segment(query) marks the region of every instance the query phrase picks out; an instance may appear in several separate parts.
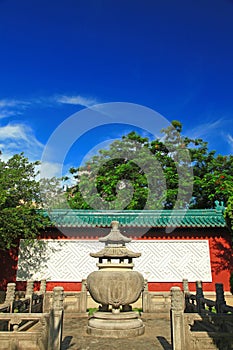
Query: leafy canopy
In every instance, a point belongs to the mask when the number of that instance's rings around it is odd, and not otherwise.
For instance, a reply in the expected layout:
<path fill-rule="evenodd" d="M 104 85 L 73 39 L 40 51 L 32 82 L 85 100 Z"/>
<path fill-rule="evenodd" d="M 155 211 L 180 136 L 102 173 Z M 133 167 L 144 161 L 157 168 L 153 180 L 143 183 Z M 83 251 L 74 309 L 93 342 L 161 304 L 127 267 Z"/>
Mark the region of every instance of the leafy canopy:
<path fill-rule="evenodd" d="M 44 228 L 49 222 L 48 218 L 44 217 L 38 210 L 41 204 L 39 185 L 39 183 L 36 179 L 37 173 L 35 169 L 39 162 L 30 163 L 28 159 L 22 154 L 16 154 L 7 161 L 0 160 L 0 243 L 0 249 L 8 249 L 16 244 L 17 239 L 21 238 L 28 239 L 35 238 L 38 234 L 40 229 Z"/>
<path fill-rule="evenodd" d="M 195 139 L 182 136 L 182 124 L 178 121 L 173 121 L 171 126 L 163 130 L 164 135 L 162 139 L 150 140 L 133 132 L 112 143 L 108 149 L 100 150 L 98 154 L 89 159 L 83 167 L 69 169 L 77 184 L 69 190 L 68 199 L 71 208 L 84 209 L 160 209 L 185 208 L 189 207 L 202 209 L 215 207 L 215 199 L 226 204 L 232 193 L 228 184 L 233 181 L 233 156 L 216 155 L 214 150 L 209 151 L 207 142 L 199 138 Z"/>

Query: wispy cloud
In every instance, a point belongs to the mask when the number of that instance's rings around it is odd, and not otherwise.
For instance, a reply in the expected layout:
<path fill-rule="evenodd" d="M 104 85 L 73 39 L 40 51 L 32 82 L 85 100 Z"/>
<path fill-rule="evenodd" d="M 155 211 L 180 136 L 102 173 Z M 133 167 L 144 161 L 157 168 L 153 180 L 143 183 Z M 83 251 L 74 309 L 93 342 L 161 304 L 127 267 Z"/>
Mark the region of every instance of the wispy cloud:
<path fill-rule="evenodd" d="M 189 137 L 193 139 L 200 138 L 207 142 L 210 149 L 216 150 L 216 147 L 222 148 L 221 153 L 224 154 L 229 154 L 233 153 L 233 146 L 232 125 L 232 120 L 227 116 L 209 122 L 200 124 L 194 127 L 184 131 L 183 135 Z"/>
<path fill-rule="evenodd" d="M 203 138 L 207 137 L 211 135 L 212 136 L 217 132 L 224 122 L 224 121 L 221 117 L 220 119 L 201 124 L 191 129 L 186 130 L 185 132 L 185 136 L 188 136 L 192 138 Z"/>
<path fill-rule="evenodd" d="M 14 116 L 21 114 L 22 114 L 23 111 L 31 105 L 31 103 L 30 101 L 11 99 L 0 99 L 0 119 L 8 118 Z"/>
<path fill-rule="evenodd" d="M 8 158 L 14 154 L 23 151 L 30 160 L 40 159 L 42 151 L 44 146 L 37 139 L 32 129 L 25 123 L 18 123 L 17 118 L 20 114 L 21 118 L 29 119 L 27 115 L 31 110 L 33 114 L 33 108 L 47 108 L 48 106 L 59 107 L 64 104 L 81 105 L 79 106 L 89 107 L 97 104 L 97 100 L 94 98 L 86 97 L 79 95 L 70 95 L 64 94 L 62 95 L 58 95 L 40 96 L 23 99 L 22 100 L 10 98 L 6 99 L 0 99 L 0 120 L 10 118 L 11 122 L 6 125 L 6 123 L 0 124 L 0 149 L 2 152 L 4 158 Z M 54 166 L 51 167 L 51 172 L 55 172 Z"/>
<path fill-rule="evenodd" d="M 229 145 L 230 145 L 231 151 L 233 154 L 233 136 L 231 134 L 227 134 L 226 137 L 226 139 Z"/>
<path fill-rule="evenodd" d="M 0 108 L 5 108 L 15 106 L 15 104 L 14 100 L 0 100 Z"/>
<path fill-rule="evenodd" d="M 50 96 L 41 96 L 34 98 L 28 98 L 27 100 L 11 99 L 0 99 L 0 119 L 2 119 L 23 114 L 23 112 L 31 107 L 40 106 L 40 107 L 57 106 L 64 104 L 77 105 L 85 107 L 90 107 L 99 103 L 95 98 L 78 95 L 55 95 Z"/>
<path fill-rule="evenodd" d="M 29 104 L 29 102 L 21 100 L 9 99 L 1 99 L 0 102 L 0 108 L 4 108 L 20 106 L 24 106 Z"/>
<path fill-rule="evenodd" d="M 64 104 L 80 105 L 85 107 L 89 107 L 94 105 L 98 103 L 96 99 L 82 96 L 81 95 L 71 96 L 65 95 L 61 95 L 55 97 L 56 102 Z"/>
<path fill-rule="evenodd" d="M 20 113 L 17 111 L 18 112 L 14 111 L 5 109 L 1 110 L 0 108 L 0 119 L 8 118 L 9 117 L 13 116 Z"/>
<path fill-rule="evenodd" d="M 41 155 L 44 145 L 38 141 L 32 129 L 28 126 L 24 124 L 12 124 L 8 123 L 10 124 L 4 126 L 0 126 L 0 145 L 3 156 L 3 158 L 8 158 L 14 154 L 19 153 L 23 151 L 31 160 L 35 160 L 40 159 Z"/>

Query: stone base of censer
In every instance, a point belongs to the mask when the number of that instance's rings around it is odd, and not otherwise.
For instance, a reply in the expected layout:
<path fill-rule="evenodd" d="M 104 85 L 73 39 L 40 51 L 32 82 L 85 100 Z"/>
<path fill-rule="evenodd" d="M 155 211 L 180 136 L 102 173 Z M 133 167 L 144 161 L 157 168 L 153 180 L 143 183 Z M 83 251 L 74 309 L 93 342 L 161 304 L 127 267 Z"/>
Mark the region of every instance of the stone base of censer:
<path fill-rule="evenodd" d="M 145 332 L 145 327 L 141 319 L 138 318 L 138 314 L 135 312 L 121 312 L 117 313 L 96 311 L 93 315 L 88 321 L 88 325 L 87 332 L 93 336 L 115 338 L 125 338 L 137 336 L 141 335 Z"/>

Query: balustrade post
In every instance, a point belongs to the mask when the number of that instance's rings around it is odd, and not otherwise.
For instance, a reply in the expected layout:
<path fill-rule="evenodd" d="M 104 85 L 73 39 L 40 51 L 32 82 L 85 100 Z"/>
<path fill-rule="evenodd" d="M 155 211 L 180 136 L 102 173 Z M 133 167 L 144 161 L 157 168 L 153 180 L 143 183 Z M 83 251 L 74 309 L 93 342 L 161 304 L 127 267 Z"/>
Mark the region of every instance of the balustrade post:
<path fill-rule="evenodd" d="M 191 292 L 189 290 L 188 279 L 183 279 L 182 282 L 183 286 L 183 290 L 184 294 L 188 294 Z"/>
<path fill-rule="evenodd" d="M 178 287 L 172 287 L 171 290 L 171 306 L 170 317 L 171 327 L 172 349 L 174 350 L 185 350 L 185 339 L 184 318 L 184 296 L 180 288 Z"/>
<path fill-rule="evenodd" d="M 27 283 L 25 297 L 25 299 L 29 299 L 30 300 L 29 309 L 29 313 L 31 313 L 32 309 L 32 305 L 34 289 L 34 281 L 30 280 L 28 280 Z"/>
<path fill-rule="evenodd" d="M 87 311 L 87 294 L 86 283 L 86 279 L 82 279 L 82 284 L 80 298 L 80 312 L 82 313 L 86 313 Z"/>
<path fill-rule="evenodd" d="M 182 281 L 183 287 L 183 291 L 185 299 L 185 311 L 191 310 L 190 309 L 190 294 L 188 282 L 188 279 L 183 279 Z"/>
<path fill-rule="evenodd" d="M 202 285 L 202 281 L 196 281 L 196 296 L 197 308 L 197 312 L 200 313 L 205 309 L 205 304 L 202 299 L 204 299 L 204 297 Z"/>
<path fill-rule="evenodd" d="M 15 297 L 15 295 L 16 283 L 8 283 L 7 286 L 7 288 L 5 300 L 4 304 L 6 304 L 10 305 L 10 313 L 12 313 L 13 309 L 13 304 Z"/>
<path fill-rule="evenodd" d="M 44 312 L 46 304 L 46 281 L 44 278 L 42 281 L 41 279 L 40 286 L 39 294 L 40 296 L 40 301 L 42 304 L 42 312 Z"/>
<path fill-rule="evenodd" d="M 40 294 L 45 294 L 46 292 L 46 281 L 44 278 L 42 281 L 41 279 L 40 288 Z"/>
<path fill-rule="evenodd" d="M 148 282 L 145 278 L 144 287 L 144 289 L 142 293 L 142 309 L 143 313 L 149 313 L 151 311 L 150 304 L 150 297 L 148 289 Z"/>
<path fill-rule="evenodd" d="M 52 308 L 50 314 L 50 320 L 49 341 L 49 350 L 60 350 L 61 346 L 62 338 L 63 320 L 64 304 L 64 288 L 62 287 L 55 287 L 53 290 L 53 299 Z"/>
<path fill-rule="evenodd" d="M 216 309 L 217 313 L 222 313 L 224 312 L 224 308 L 226 305 L 226 303 L 224 293 L 223 284 L 221 283 L 217 283 L 215 284 L 216 294 Z"/>

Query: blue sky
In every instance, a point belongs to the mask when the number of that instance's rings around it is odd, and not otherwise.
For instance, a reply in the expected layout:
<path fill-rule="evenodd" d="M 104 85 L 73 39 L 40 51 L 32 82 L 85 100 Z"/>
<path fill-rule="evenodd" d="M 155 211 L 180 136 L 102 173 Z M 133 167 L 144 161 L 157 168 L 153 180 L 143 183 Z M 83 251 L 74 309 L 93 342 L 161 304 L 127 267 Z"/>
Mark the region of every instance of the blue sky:
<path fill-rule="evenodd" d="M 32 160 L 40 159 L 50 136 L 59 125 L 74 113 L 98 103 L 121 102 L 128 102 L 148 107 L 160 113 L 169 121 L 177 119 L 183 123 L 184 134 L 188 136 L 200 137 L 209 142 L 210 149 L 216 149 L 217 153 L 232 154 L 233 147 L 233 0 L 227 0 L 104 0 L 32 0 L 0 0 L 0 148 L 5 158 L 22 151 Z M 78 165 L 85 153 L 99 143 L 109 139 L 114 139 L 129 130 L 129 126 L 120 125 L 116 127 L 98 128 L 79 140 L 79 144 L 68 158 L 66 167 Z M 57 173 L 55 161 L 50 167 L 51 172 Z"/>

